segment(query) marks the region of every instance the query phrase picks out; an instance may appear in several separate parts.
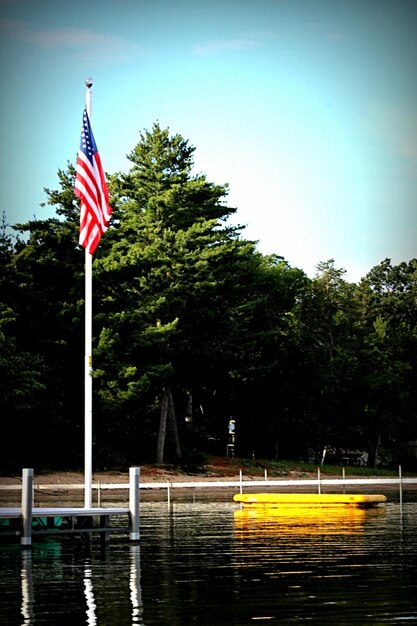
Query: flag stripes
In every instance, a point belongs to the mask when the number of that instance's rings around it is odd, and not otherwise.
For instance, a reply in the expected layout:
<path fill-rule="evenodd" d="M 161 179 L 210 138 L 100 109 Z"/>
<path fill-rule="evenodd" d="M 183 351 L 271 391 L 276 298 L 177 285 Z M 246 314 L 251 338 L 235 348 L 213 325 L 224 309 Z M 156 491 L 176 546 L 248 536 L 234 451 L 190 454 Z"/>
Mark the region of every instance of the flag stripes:
<path fill-rule="evenodd" d="M 86 108 L 83 114 L 83 123 L 80 148 L 78 153 L 74 193 L 81 200 L 79 243 L 92 255 L 99 244 L 101 236 L 107 229 L 112 211 L 109 205 L 108 189 L 99 153 L 96 146 Z"/>

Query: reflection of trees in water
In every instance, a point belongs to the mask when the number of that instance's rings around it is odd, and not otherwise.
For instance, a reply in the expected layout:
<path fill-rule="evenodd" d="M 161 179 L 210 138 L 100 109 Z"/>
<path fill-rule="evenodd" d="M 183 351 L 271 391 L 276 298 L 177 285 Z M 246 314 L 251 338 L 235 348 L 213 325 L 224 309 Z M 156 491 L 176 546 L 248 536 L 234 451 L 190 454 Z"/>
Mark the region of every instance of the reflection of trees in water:
<path fill-rule="evenodd" d="M 143 586 L 145 614 L 145 623 L 148 612 L 152 612 L 154 623 L 178 624 L 201 623 L 215 623 L 222 624 L 231 623 L 227 617 L 228 607 L 232 609 L 230 585 L 225 583 L 233 579 L 232 558 L 234 537 L 230 503 L 222 503 L 214 502 L 201 504 L 174 502 L 168 507 L 164 504 L 153 505 L 152 524 L 147 517 L 141 525 L 143 538 L 142 568 L 146 573 L 146 582 Z M 219 612 L 219 620 L 211 622 L 213 611 Z"/>
<path fill-rule="evenodd" d="M 83 540 L 65 538 L 35 541 L 31 550 L 22 550 L 10 555 L 3 553 L 5 567 L 0 589 L 1 595 L 0 622 L 25 626 L 44 622 L 77 624 L 127 626 L 150 624 L 241 624 L 269 617 L 289 623 L 311 619 L 322 625 L 340 623 L 340 609 L 346 622 L 363 623 L 368 615 L 373 615 L 374 623 L 395 617 L 410 620 L 416 605 L 410 599 L 415 590 L 417 519 L 416 503 L 404 502 L 402 515 L 397 502 L 389 502 L 385 508 L 366 510 L 348 510 L 321 518 L 311 508 L 301 516 L 276 514 L 252 517 L 228 503 L 196 504 L 174 503 L 169 510 L 164 502 L 144 504 L 141 516 L 141 544 L 134 544 L 114 538 L 104 551 L 94 542 L 88 548 Z M 14 595 L 14 604 L 10 602 L 11 588 Z"/>

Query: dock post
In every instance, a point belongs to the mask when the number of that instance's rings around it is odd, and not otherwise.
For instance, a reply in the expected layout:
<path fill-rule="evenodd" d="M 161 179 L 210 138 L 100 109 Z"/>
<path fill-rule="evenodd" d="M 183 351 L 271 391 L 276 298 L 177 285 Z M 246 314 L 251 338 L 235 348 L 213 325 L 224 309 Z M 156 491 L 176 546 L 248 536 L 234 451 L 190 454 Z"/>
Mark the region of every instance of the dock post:
<path fill-rule="evenodd" d="M 140 477 L 140 467 L 131 467 L 129 470 L 130 485 L 129 483 L 129 505 L 130 527 L 130 541 L 136 541 L 140 540 L 139 521 L 139 515 L 140 493 L 139 487 Z"/>
<path fill-rule="evenodd" d="M 104 549 L 108 544 L 110 540 L 110 533 L 105 531 L 110 525 L 110 516 L 102 515 L 104 516 L 100 516 L 100 528 L 104 530 L 102 531 L 100 535 L 100 544 L 102 549 Z"/>
<path fill-rule="evenodd" d="M 21 543 L 22 547 L 31 547 L 32 541 L 32 513 L 33 491 L 33 479 L 34 469 L 24 468 L 22 471 L 22 500 L 21 504 L 22 520 L 23 532 L 22 530 Z"/>

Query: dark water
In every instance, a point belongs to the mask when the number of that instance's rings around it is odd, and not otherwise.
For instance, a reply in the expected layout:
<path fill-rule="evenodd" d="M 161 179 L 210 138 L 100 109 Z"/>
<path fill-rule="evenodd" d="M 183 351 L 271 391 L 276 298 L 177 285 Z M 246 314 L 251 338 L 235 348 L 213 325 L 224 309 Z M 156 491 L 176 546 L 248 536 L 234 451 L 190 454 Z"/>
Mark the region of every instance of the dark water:
<path fill-rule="evenodd" d="M 22 550 L 19 544 L 0 543 L 0 624 L 9 626 L 46 624 L 55 626 L 70 625 L 124 626 L 252 625 L 259 623 L 332 625 L 357 624 L 417 624 L 417 502 L 388 503 L 386 507 L 368 510 L 292 510 L 291 514 L 270 510 L 247 511 L 232 503 L 174 503 L 169 510 L 166 503 L 141 504 L 141 542 L 135 546 L 122 537 L 112 536 L 109 546 L 103 551 L 97 538 L 90 547 L 79 537 L 54 537 L 35 539 L 31 550 Z"/>

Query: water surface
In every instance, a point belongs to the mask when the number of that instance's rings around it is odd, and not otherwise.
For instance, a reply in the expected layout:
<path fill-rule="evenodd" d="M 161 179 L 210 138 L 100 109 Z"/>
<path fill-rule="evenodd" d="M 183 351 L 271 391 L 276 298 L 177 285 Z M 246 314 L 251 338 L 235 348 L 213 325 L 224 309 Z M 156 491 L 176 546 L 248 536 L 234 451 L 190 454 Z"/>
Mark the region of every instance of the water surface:
<path fill-rule="evenodd" d="M 230 502 L 162 503 L 141 504 L 141 542 L 133 545 L 124 537 L 112 536 L 109 546 L 103 550 L 95 537 L 90 545 L 81 537 L 55 537 L 35 538 L 31 551 L 22 549 L 18 543 L 0 543 L 0 624 L 9 626 L 33 624 L 119 626 L 138 624 L 147 626 L 232 625 L 244 626 L 259 623 L 332 625 L 417 623 L 417 502 L 389 503 L 384 507 L 366 510 L 350 509 L 248 510 Z"/>

